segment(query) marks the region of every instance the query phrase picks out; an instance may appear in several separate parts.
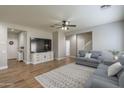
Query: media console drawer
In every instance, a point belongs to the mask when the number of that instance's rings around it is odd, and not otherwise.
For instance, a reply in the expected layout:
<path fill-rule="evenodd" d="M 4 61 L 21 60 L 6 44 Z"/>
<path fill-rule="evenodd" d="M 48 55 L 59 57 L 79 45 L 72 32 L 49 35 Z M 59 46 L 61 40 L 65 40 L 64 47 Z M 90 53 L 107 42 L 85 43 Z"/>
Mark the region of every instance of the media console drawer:
<path fill-rule="evenodd" d="M 46 52 L 36 53 L 32 53 L 31 56 L 31 63 L 34 64 L 42 63 L 46 62 L 51 61 L 54 59 L 53 56 L 53 51 L 48 51 L 50 52 Z"/>

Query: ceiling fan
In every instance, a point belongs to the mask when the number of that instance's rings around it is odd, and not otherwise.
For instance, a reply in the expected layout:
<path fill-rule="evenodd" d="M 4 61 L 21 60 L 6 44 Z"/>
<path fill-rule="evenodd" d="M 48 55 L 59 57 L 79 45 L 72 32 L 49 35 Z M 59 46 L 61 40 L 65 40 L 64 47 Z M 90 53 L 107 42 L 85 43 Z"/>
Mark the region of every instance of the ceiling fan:
<path fill-rule="evenodd" d="M 56 24 L 49 26 L 51 27 L 64 30 L 69 30 L 70 27 L 76 27 L 76 25 L 72 25 L 71 26 L 70 21 L 63 20 L 61 24 Z"/>

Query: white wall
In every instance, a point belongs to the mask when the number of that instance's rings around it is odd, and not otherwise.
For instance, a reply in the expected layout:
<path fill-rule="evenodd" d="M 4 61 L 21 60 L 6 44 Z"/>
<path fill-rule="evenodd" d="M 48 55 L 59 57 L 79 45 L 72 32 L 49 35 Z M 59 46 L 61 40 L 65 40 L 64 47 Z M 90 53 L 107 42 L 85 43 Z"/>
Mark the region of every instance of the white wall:
<path fill-rule="evenodd" d="M 0 69 L 4 69 L 7 68 L 7 29 L 6 25 L 5 25 L 1 23 L 0 24 Z"/>
<path fill-rule="evenodd" d="M 65 43 L 66 43 L 65 40 L 65 35 L 63 31 L 60 31 L 58 32 L 59 36 L 58 40 L 60 41 L 58 41 L 59 47 L 58 59 L 59 57 L 60 59 L 65 57 L 66 55 L 66 50 L 65 46 L 66 48 Z"/>
<path fill-rule="evenodd" d="M 96 50 L 111 50 L 109 49 L 113 50 L 111 49 L 120 50 L 124 50 L 124 22 L 115 22 L 117 23 L 113 23 L 100 26 L 92 29 L 93 33 L 93 49 Z"/>
<path fill-rule="evenodd" d="M 18 35 L 18 46 L 20 47 L 25 45 L 26 44 L 25 41 L 26 41 L 25 32 L 20 32 Z"/>
<path fill-rule="evenodd" d="M 18 46 L 18 34 L 16 33 L 10 33 L 9 31 L 8 36 L 8 40 L 7 49 L 8 59 L 13 59 L 17 58 L 17 54 Z M 14 43 L 12 46 L 11 44 L 10 46 L 9 41 L 13 41 Z"/>
<path fill-rule="evenodd" d="M 53 45 L 54 57 L 56 60 L 58 57 L 58 46 L 59 48 L 58 43 L 58 32 L 53 32 Z"/>
<path fill-rule="evenodd" d="M 18 35 L 18 47 L 20 50 L 20 47 L 24 47 L 24 62 L 27 63 L 27 32 L 25 31 L 21 31 Z"/>
<path fill-rule="evenodd" d="M 59 31 L 57 32 L 53 32 L 53 49 L 55 56 L 55 58 L 59 60 L 65 58 L 66 54 L 66 52 L 65 48 L 66 50 L 65 45 L 65 35 L 63 31 Z"/>

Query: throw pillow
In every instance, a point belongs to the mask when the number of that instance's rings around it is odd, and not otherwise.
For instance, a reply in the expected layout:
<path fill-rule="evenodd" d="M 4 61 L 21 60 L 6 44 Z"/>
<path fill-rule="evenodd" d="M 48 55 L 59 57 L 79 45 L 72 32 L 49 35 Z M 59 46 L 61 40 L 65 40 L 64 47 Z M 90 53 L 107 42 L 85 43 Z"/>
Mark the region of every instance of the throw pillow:
<path fill-rule="evenodd" d="M 85 55 L 86 51 L 79 51 L 79 56 L 81 57 L 85 57 Z"/>
<path fill-rule="evenodd" d="M 120 62 L 117 62 L 108 67 L 108 77 L 116 75 L 122 68 L 122 64 L 121 66 Z"/>
<path fill-rule="evenodd" d="M 86 53 L 85 58 L 91 58 L 91 56 L 92 54 L 90 53 Z"/>
<path fill-rule="evenodd" d="M 91 58 L 98 59 L 99 55 L 96 53 L 92 53 Z"/>
<path fill-rule="evenodd" d="M 101 52 L 99 51 L 90 51 L 91 54 L 92 52 L 91 58 L 98 59 L 99 57 L 100 55 L 101 57 Z"/>

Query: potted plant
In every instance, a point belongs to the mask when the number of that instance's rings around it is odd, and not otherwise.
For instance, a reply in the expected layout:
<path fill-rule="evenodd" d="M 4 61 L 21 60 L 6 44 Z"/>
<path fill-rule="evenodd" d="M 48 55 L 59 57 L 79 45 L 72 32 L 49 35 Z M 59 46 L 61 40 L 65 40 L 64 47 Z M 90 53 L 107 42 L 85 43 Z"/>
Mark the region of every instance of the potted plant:
<path fill-rule="evenodd" d="M 121 51 L 113 50 L 109 50 L 109 52 L 111 52 L 113 56 L 113 59 L 116 60 L 118 59 L 118 55 L 120 52 Z"/>

